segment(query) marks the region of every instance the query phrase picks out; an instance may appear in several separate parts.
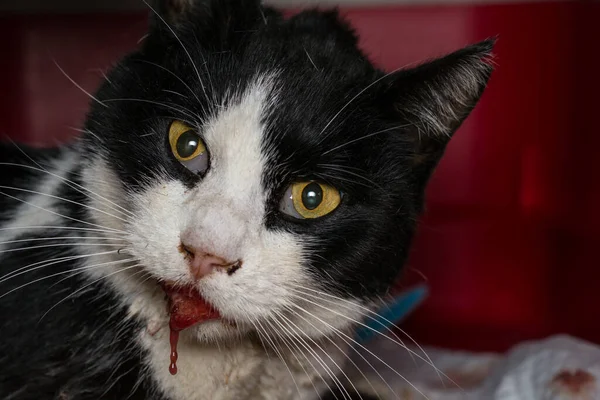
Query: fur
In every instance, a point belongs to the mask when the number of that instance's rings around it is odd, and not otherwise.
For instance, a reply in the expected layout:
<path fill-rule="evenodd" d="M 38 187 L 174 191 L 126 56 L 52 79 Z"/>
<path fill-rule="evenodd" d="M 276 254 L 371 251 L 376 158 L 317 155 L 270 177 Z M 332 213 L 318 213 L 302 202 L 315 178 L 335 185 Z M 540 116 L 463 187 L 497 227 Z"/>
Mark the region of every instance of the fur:
<path fill-rule="evenodd" d="M 478 101 L 491 73 L 490 58 L 493 41 L 486 41 L 409 70 L 386 73 L 374 66 L 357 47 L 357 36 L 335 11 L 307 10 L 288 19 L 255 1 L 227 0 L 159 0 L 150 5 L 150 31 L 141 46 L 118 63 L 93 97 L 83 136 L 61 149 L 33 150 L 6 144 L 1 147 L 0 213 L 0 330 L 0 394 L 7 399 L 299 399 L 318 398 L 333 387 L 333 398 L 357 397 L 355 384 L 346 377 L 342 365 L 353 342 L 352 329 L 390 288 L 405 262 L 421 208 L 426 184 L 450 138 Z M 177 376 L 169 375 L 169 322 L 164 294 L 158 283 L 165 280 L 194 285 L 224 318 L 203 323 L 181 332 Z M 316 179 L 340 190 L 343 201 L 332 213 L 316 220 L 298 220 L 281 212 L 278 205 L 292 182 Z M 194 127 L 208 148 L 209 169 L 196 175 L 175 159 L 169 147 L 168 126 L 175 119 Z M 229 260 L 243 260 L 235 274 L 216 272 L 196 282 L 186 264 L 182 243 Z"/>

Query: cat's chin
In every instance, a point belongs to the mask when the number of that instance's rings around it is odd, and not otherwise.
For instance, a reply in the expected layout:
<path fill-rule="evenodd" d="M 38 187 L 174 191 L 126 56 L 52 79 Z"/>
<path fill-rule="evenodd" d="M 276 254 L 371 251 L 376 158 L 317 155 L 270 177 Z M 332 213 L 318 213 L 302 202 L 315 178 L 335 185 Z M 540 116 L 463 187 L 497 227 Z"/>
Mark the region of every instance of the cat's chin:
<path fill-rule="evenodd" d="M 228 321 L 221 319 L 216 319 L 197 324 L 183 331 L 190 340 L 202 344 L 211 344 L 227 342 L 235 340 L 239 341 L 240 337 L 249 333 Z"/>

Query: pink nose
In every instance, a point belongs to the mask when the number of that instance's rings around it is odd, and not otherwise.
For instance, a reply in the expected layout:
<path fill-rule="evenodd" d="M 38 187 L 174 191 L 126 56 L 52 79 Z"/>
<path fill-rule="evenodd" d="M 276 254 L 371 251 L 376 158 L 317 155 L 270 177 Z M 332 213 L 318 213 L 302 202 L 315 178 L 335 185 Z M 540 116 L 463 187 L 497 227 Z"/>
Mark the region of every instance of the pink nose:
<path fill-rule="evenodd" d="M 180 246 L 180 251 L 184 253 L 189 264 L 189 268 L 192 275 L 197 281 L 209 275 L 215 271 L 220 270 L 227 272 L 228 276 L 234 273 L 240 268 L 242 263 L 241 260 L 230 262 L 220 257 L 195 249 L 192 247 L 182 243 Z"/>

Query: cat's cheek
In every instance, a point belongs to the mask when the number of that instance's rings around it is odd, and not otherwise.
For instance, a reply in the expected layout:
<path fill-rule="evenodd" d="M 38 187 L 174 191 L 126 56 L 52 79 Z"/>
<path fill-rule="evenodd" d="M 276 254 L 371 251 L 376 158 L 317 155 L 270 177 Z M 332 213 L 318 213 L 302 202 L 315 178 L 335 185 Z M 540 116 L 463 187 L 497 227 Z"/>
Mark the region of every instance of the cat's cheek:
<path fill-rule="evenodd" d="M 84 189 L 94 194 L 87 198 L 90 207 L 87 210 L 95 223 L 109 229 L 120 231 L 126 231 L 126 225 L 129 219 L 130 212 L 126 203 L 127 197 L 123 184 L 116 173 L 110 166 L 110 162 L 99 156 L 91 160 L 90 164 L 82 169 L 82 180 Z"/>
<path fill-rule="evenodd" d="M 180 182 L 164 180 L 148 188 L 142 193 L 132 196 L 135 209 L 135 217 L 128 226 L 131 239 L 131 251 L 144 267 L 149 272 L 156 278 L 172 280 L 178 280 L 188 278 L 184 257 L 178 249 L 180 245 L 180 233 L 184 224 L 181 218 L 182 201 L 187 190 Z"/>

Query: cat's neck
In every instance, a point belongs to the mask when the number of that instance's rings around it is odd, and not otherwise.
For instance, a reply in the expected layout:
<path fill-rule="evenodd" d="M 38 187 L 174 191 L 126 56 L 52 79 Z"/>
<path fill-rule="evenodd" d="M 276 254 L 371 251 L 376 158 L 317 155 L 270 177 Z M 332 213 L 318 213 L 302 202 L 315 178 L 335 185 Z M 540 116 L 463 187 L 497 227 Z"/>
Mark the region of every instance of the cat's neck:
<path fill-rule="evenodd" d="M 168 330 L 161 330 L 152 335 L 148 331 L 141 333 L 140 340 L 143 347 L 148 350 L 148 365 L 152 375 L 166 395 L 175 400 L 205 399 L 210 392 L 210 398 L 228 400 L 250 398 L 264 398 L 298 400 L 316 398 L 330 385 L 331 373 L 338 374 L 338 365 L 343 365 L 346 357 L 344 344 L 339 341 L 334 346 L 333 342 L 317 345 L 305 341 L 299 342 L 288 339 L 284 342 L 280 342 L 276 351 L 266 351 L 261 344 L 249 339 L 240 339 L 222 344 L 200 345 L 195 341 L 183 340 L 179 354 L 177 375 L 171 375 L 168 368 L 169 350 L 165 343 L 168 343 Z"/>

